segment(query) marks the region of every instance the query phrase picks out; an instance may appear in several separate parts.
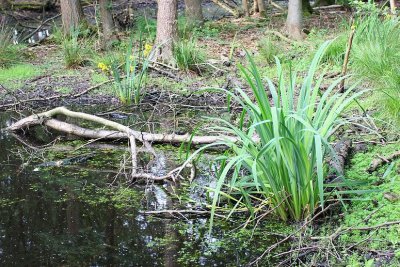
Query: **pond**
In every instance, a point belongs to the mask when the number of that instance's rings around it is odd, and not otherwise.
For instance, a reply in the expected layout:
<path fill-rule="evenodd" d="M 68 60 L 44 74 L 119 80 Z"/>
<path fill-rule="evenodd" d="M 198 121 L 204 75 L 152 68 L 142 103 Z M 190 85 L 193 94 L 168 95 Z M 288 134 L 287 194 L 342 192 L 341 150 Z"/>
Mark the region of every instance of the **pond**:
<path fill-rule="evenodd" d="M 128 184 L 120 164 L 130 155 L 124 142 L 115 142 L 111 145 L 72 140 L 64 135 L 60 141 L 58 133 L 50 133 L 40 126 L 21 137 L 5 132 L 0 132 L 0 266 L 7 266 L 166 266 L 242 266 L 256 257 L 278 237 L 266 233 L 283 231 L 284 227 L 272 222 L 259 227 L 257 231 L 239 228 L 247 217 L 227 221 L 223 220 L 218 221 L 211 235 L 208 235 L 208 214 L 197 216 L 186 214 L 145 214 L 148 210 L 191 209 L 204 208 L 207 193 L 205 188 L 213 183 L 208 164 L 200 164 L 194 182 L 182 181 L 178 187 L 167 182 L 160 183 L 140 182 Z M 149 130 L 166 129 L 190 129 L 194 124 L 188 118 L 198 118 L 205 112 L 182 111 L 178 112 L 167 110 L 163 116 L 154 116 L 154 111 L 127 113 L 109 113 L 108 117 L 128 125 L 137 125 L 141 121 Z M 163 174 L 175 165 L 179 156 L 179 147 L 159 146 L 155 149 L 162 157 L 148 168 L 155 174 Z M 92 155 L 84 161 L 66 166 L 50 166 L 42 163 L 83 155 Z M 11 123 L 13 116 L 18 117 L 15 113 L 3 112 L 0 116 L 0 129 Z M 205 155 L 205 162 L 209 162 L 212 155 Z M 88 110 L 94 113 L 102 113 L 98 110 Z M 49 142 L 51 147 L 43 148 Z"/>

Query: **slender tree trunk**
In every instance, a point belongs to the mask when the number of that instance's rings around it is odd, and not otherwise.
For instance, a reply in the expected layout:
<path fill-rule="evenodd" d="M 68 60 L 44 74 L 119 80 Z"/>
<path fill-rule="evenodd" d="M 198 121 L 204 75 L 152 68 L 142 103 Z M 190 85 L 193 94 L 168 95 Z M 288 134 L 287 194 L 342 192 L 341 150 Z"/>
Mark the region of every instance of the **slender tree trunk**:
<path fill-rule="evenodd" d="M 242 0 L 242 6 L 244 13 L 245 16 L 248 17 L 249 17 L 250 13 L 249 11 L 248 0 Z"/>
<path fill-rule="evenodd" d="M 289 0 L 288 11 L 286 26 L 289 37 L 293 39 L 298 40 L 302 39 L 302 0 Z"/>
<path fill-rule="evenodd" d="M 73 29 L 77 29 L 82 23 L 84 19 L 84 17 L 82 7 L 79 0 L 60 0 L 62 19 L 63 28 L 64 34 L 70 34 Z"/>
<path fill-rule="evenodd" d="M 201 0 L 185 0 L 185 14 L 187 19 L 190 24 L 194 25 L 198 24 L 202 24 L 204 20 L 201 3 L 203 1 Z"/>
<path fill-rule="evenodd" d="M 115 33 L 115 25 L 113 20 L 112 11 L 112 1 L 110 0 L 99 0 L 99 4 L 100 14 L 102 26 L 103 35 L 102 44 L 103 49 L 106 49 L 111 46 L 114 41 L 118 39 Z"/>
<path fill-rule="evenodd" d="M 254 0 L 253 5 L 253 11 L 254 13 L 258 13 L 259 11 L 259 9 L 258 0 Z"/>
<path fill-rule="evenodd" d="M 397 7 L 396 4 L 396 0 L 390 0 L 390 5 L 391 13 L 394 15 L 396 15 L 396 11 Z"/>
<path fill-rule="evenodd" d="M 156 38 L 157 52 L 155 56 L 159 60 L 169 63 L 173 63 L 173 47 L 174 43 L 177 39 L 177 0 L 158 0 L 157 25 L 157 34 Z"/>
<path fill-rule="evenodd" d="M 259 0 L 257 1 L 258 3 L 258 9 L 261 17 L 265 17 L 266 15 L 266 11 L 265 7 L 264 0 Z"/>

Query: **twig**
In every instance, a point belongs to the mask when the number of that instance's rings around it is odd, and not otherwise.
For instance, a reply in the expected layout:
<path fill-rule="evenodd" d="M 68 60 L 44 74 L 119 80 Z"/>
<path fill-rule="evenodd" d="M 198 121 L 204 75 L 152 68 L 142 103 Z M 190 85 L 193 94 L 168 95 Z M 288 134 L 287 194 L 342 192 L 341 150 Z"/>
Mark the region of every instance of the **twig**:
<path fill-rule="evenodd" d="M 353 25 L 352 28 L 351 33 L 350 33 L 347 45 L 347 49 L 345 55 L 344 62 L 342 67 L 342 71 L 341 74 L 343 78 L 346 75 L 349 58 L 354 36 L 356 30 L 354 25 L 352 24 L 354 23 L 349 23 Z M 345 79 L 342 79 L 339 86 L 339 92 L 342 93 L 344 92 L 344 87 Z"/>
<path fill-rule="evenodd" d="M 377 169 L 382 165 L 386 163 L 390 163 L 391 162 L 399 157 L 400 157 L 400 151 L 398 151 L 387 157 L 383 157 L 379 156 L 378 155 L 379 159 L 374 159 L 367 170 L 370 173 L 374 172 Z"/>
<path fill-rule="evenodd" d="M 248 266 L 251 266 L 258 263 L 265 255 L 269 253 L 277 247 L 283 243 L 290 239 L 296 234 L 299 232 L 309 224 L 314 221 L 317 217 L 328 210 L 332 207 L 338 204 L 338 202 L 336 202 L 329 205 L 328 206 L 317 213 L 308 221 L 304 223 L 301 227 L 286 237 L 278 242 L 272 245 L 266 250 L 258 257 L 253 261 L 248 264 Z"/>

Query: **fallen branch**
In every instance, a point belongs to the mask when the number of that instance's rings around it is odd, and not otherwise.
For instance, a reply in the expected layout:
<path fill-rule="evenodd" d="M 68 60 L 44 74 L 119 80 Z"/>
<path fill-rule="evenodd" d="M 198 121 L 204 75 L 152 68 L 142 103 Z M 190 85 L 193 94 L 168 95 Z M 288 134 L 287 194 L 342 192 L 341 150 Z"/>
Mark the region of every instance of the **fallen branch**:
<path fill-rule="evenodd" d="M 135 131 L 126 126 L 116 122 L 112 121 L 93 115 L 85 113 L 71 111 L 64 107 L 59 107 L 48 111 L 32 115 L 18 121 L 6 128 L 9 131 L 15 131 L 24 129 L 33 126 L 43 124 L 53 129 L 63 132 L 87 138 L 103 139 L 122 138 L 129 139 L 130 144 L 132 168 L 131 179 L 143 178 L 158 181 L 168 179 L 176 180 L 184 168 L 191 167 L 190 179 L 193 179 L 195 174 L 195 167 L 187 161 L 182 165 L 174 169 L 164 176 L 158 176 L 148 173 L 137 173 L 137 155 L 138 151 L 136 147 L 136 140 L 141 141 L 149 152 L 155 155 L 155 153 L 149 142 L 178 143 L 189 142 L 193 144 L 209 144 L 228 139 L 236 142 L 236 138 L 225 136 L 192 136 L 188 134 L 183 135 L 167 134 L 157 134 Z M 57 120 L 51 118 L 59 115 L 64 115 L 68 117 L 82 119 L 101 124 L 107 127 L 113 128 L 115 130 L 92 130 Z"/>
<path fill-rule="evenodd" d="M 399 156 L 400 158 L 400 151 L 398 151 L 387 157 L 379 157 L 378 159 L 374 159 L 367 170 L 370 173 L 374 172 L 376 170 L 381 166 L 387 163 L 389 163 L 398 158 Z"/>
<path fill-rule="evenodd" d="M 189 134 L 180 135 L 172 134 L 159 134 L 137 131 L 133 130 L 126 126 L 97 116 L 84 113 L 71 111 L 62 106 L 54 109 L 27 117 L 18 121 L 6 128 L 9 131 L 15 131 L 37 125 L 43 124 L 53 129 L 63 132 L 87 138 L 94 138 L 98 139 L 102 138 L 107 139 L 127 139 L 128 135 L 132 135 L 137 140 L 141 142 L 170 143 L 178 144 L 181 143 L 190 143 L 195 145 L 202 144 L 209 144 L 228 139 L 234 142 L 238 140 L 236 138 L 228 136 L 192 136 Z M 92 121 L 114 129 L 116 130 L 101 130 L 103 129 L 94 130 L 85 128 L 51 118 L 57 115 L 64 115 L 73 118 L 77 118 Z"/>

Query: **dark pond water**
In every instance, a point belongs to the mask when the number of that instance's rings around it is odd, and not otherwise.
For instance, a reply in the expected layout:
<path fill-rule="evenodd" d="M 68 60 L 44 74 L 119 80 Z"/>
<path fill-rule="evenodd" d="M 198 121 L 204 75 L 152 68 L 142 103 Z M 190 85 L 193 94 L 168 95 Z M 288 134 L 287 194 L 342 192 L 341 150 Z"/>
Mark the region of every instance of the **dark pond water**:
<path fill-rule="evenodd" d="M 251 229 L 233 231 L 234 224 L 228 223 L 218 223 L 212 236 L 207 235 L 208 225 L 208 217 L 172 216 L 151 216 L 141 213 L 145 210 L 166 209 L 176 207 L 192 209 L 204 199 L 204 186 L 209 186 L 211 182 L 208 176 L 199 174 L 191 186 L 183 184 L 179 190 L 166 184 L 139 183 L 128 187 L 123 175 L 116 176 L 121 163 L 129 154 L 123 149 L 124 143 L 118 143 L 113 149 L 87 146 L 77 151 L 72 148 L 82 145 L 81 141 L 65 141 L 69 138 L 65 135 L 62 142 L 55 138 L 59 135 L 49 133 L 40 126 L 25 135 L 23 141 L 31 146 L 40 146 L 54 140 L 52 148 L 47 150 L 31 148 L 23 144 L 12 133 L 0 132 L 0 266 L 237 266 L 245 264 L 258 255 L 271 241 L 266 235 L 256 232 L 252 240 L 248 242 Z M 199 116 L 190 112 L 170 113 L 155 120 L 150 113 L 135 114 L 126 118 L 124 114 L 112 115 L 113 119 L 131 125 L 144 126 L 148 131 L 152 127 L 159 129 L 171 129 L 190 128 L 193 123 L 187 118 Z M 161 174 L 174 166 L 178 148 L 158 149 L 162 160 L 151 166 L 150 170 L 157 174 Z M 41 163 L 94 152 L 96 156 L 83 163 L 62 167 L 37 167 Z M 0 113 L 0 128 L 5 128 L 16 114 L 7 113 Z M 177 195 L 178 190 L 185 193 Z"/>

